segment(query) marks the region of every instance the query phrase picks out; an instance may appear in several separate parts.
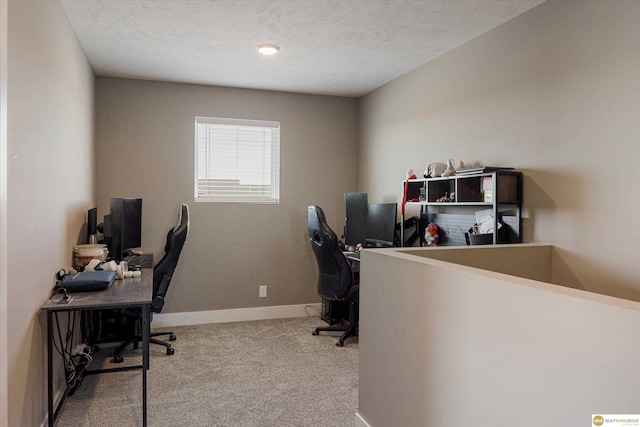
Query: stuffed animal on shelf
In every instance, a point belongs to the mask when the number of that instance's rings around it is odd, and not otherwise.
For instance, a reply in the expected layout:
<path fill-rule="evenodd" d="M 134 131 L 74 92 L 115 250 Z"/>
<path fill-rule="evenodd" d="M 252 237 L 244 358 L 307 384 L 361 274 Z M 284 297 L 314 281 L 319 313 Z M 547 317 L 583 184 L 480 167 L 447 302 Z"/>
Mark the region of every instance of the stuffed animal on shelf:
<path fill-rule="evenodd" d="M 441 175 L 443 177 L 452 176 L 456 174 L 456 171 L 453 165 L 454 163 L 453 159 L 449 159 L 448 161 L 448 165 L 446 169 Z"/>
<path fill-rule="evenodd" d="M 428 165 L 423 174 L 424 178 L 432 178 L 439 177 L 444 173 L 447 168 L 447 164 L 440 162 L 436 162 Z"/>
<path fill-rule="evenodd" d="M 429 246 L 435 246 L 438 242 L 439 234 L 439 230 L 437 225 L 433 223 L 431 223 L 426 227 L 425 232 L 425 241 L 428 247 Z"/>
<path fill-rule="evenodd" d="M 407 171 L 406 175 L 406 179 L 409 180 L 415 179 L 417 178 L 413 170 L 414 169 L 408 168 Z"/>

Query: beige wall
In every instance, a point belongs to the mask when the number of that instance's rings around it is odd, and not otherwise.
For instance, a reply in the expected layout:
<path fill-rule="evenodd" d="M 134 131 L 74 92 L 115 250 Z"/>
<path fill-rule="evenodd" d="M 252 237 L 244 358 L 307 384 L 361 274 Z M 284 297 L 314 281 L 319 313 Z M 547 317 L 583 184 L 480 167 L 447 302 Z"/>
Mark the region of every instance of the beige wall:
<path fill-rule="evenodd" d="M 510 245 L 494 245 L 474 246 L 470 248 L 463 246 L 449 246 L 437 247 L 438 250 L 423 250 L 426 248 L 408 249 L 403 249 L 404 253 L 425 257 L 468 266 L 548 283 L 554 283 L 552 276 L 553 248 L 547 245 L 541 246 L 533 244 L 520 244 L 516 246 Z M 537 246 L 523 253 L 521 249 L 533 245 Z"/>
<path fill-rule="evenodd" d="M 190 205 L 191 230 L 167 297 L 163 313 L 299 304 L 319 301 L 316 291 L 317 267 L 308 243 L 307 228 L 307 205 L 316 204 L 324 208 L 331 224 L 340 232 L 344 221 L 344 192 L 356 190 L 357 148 L 357 103 L 356 99 L 110 78 L 96 78 L 96 113 L 97 199 L 100 216 L 106 214 L 110 197 L 141 197 L 143 201 L 143 249 L 161 256 L 167 229 L 174 224 L 179 202 Z M 276 205 L 259 205 L 236 203 L 194 203 L 194 120 L 197 115 L 204 116 L 272 120 L 281 122 L 281 202 Z M 258 285 L 268 285 L 268 298 L 258 298 Z"/>
<path fill-rule="evenodd" d="M 7 338 L 8 398 L 8 426 L 38 426 L 46 416 L 46 381 L 45 320 L 39 308 L 52 292 L 54 273 L 70 265 L 72 247 L 76 242 L 87 210 L 93 203 L 93 74 L 71 28 L 64 10 L 59 2 L 8 1 L 8 53 L 7 100 L 8 104 L 7 147 L 7 246 L 2 248 L 7 257 L 7 329 L 10 333 Z"/>
<path fill-rule="evenodd" d="M 7 131 L 6 127 L 7 119 L 7 41 L 8 29 L 7 14 L 8 4 L 6 0 L 0 0 L 0 425 L 8 425 L 8 380 L 7 347 L 8 343 L 7 312 L 7 221 Z"/>
<path fill-rule="evenodd" d="M 640 230 L 634 223 L 640 216 L 640 54 L 637 44 L 640 39 L 640 1 L 591 1 L 551 0 L 371 93 L 360 100 L 359 190 L 368 191 L 372 198 L 401 201 L 401 181 L 410 166 L 420 175 L 429 162 L 452 159 L 468 162 L 478 161 L 485 165 L 512 166 L 524 172 L 524 240 L 554 244 L 564 267 L 553 274 L 572 286 L 640 300 L 640 265 L 637 248 Z"/>
<path fill-rule="evenodd" d="M 549 248 L 519 245 L 506 251 L 491 247 L 423 248 L 425 257 L 396 253 L 397 249 L 366 251 L 362 256 L 360 303 L 359 415 L 372 427 L 517 426 L 587 426 L 590 414 L 634 414 L 640 405 L 640 303 L 444 262 L 450 257 L 460 263 L 476 265 L 478 259 L 486 260 L 489 265 L 518 263 L 522 259 L 532 259 L 540 271 L 549 271 Z M 521 277 L 538 275 L 530 265 L 521 264 Z"/>

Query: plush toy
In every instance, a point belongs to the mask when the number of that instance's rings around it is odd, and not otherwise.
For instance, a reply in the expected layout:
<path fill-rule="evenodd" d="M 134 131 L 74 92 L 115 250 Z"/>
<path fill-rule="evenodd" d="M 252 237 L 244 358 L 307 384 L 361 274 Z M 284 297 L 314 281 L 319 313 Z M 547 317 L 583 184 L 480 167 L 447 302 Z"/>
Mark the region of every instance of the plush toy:
<path fill-rule="evenodd" d="M 406 176 L 407 180 L 415 179 L 417 178 L 413 170 L 414 169 L 409 168 L 408 170 L 407 168 L 407 172 Z"/>
<path fill-rule="evenodd" d="M 426 227 L 425 234 L 425 239 L 427 246 L 434 246 L 438 243 L 439 233 L 438 226 L 435 224 L 431 223 Z"/>
<path fill-rule="evenodd" d="M 432 178 L 439 177 L 444 173 L 447 168 L 447 164 L 440 162 L 436 162 L 428 165 L 423 174 L 424 178 L 428 178 L 430 177 Z"/>
<path fill-rule="evenodd" d="M 456 171 L 453 165 L 454 165 L 454 160 L 449 158 L 448 163 L 446 170 L 440 175 L 443 177 L 452 176 L 456 174 Z"/>

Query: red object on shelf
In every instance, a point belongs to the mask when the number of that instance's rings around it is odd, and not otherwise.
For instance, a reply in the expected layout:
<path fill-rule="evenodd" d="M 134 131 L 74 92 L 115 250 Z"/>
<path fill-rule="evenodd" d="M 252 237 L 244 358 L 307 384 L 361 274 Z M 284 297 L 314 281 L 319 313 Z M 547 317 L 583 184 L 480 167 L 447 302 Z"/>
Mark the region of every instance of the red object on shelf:
<path fill-rule="evenodd" d="M 410 174 L 412 175 L 408 176 L 405 182 L 404 192 L 403 197 L 401 208 L 401 213 L 404 217 L 405 210 L 405 207 L 408 189 L 408 184 L 409 180 L 417 178 L 415 174 Z M 411 199 L 410 202 L 418 201 L 418 199 Z"/>

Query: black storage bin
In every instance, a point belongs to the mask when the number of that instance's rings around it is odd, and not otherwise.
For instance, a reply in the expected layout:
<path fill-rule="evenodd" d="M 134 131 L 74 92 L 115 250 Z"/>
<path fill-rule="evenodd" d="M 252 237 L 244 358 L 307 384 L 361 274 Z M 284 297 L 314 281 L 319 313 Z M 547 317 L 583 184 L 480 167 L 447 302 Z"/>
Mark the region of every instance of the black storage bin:
<path fill-rule="evenodd" d="M 488 245 L 493 244 L 493 233 L 481 234 L 474 234 L 468 233 L 469 246 L 470 245 Z"/>
<path fill-rule="evenodd" d="M 465 235 L 466 240 L 468 245 L 488 245 L 493 244 L 493 233 L 479 234 L 472 234 L 472 229 L 469 230 Z M 509 226 L 503 223 L 502 224 L 498 231 L 498 237 L 497 244 L 504 244 L 510 242 L 509 235 Z"/>

